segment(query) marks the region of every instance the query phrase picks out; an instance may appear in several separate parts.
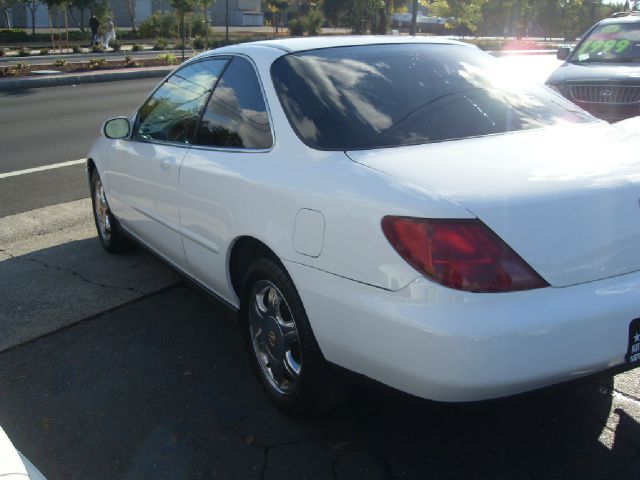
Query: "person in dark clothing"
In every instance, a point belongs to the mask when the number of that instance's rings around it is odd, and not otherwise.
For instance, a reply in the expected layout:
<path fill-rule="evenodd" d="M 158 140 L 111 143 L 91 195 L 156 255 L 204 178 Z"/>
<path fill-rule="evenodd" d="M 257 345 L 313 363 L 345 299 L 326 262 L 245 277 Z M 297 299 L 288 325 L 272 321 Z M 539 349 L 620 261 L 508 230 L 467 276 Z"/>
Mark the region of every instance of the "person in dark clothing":
<path fill-rule="evenodd" d="M 98 32 L 100 26 L 100 22 L 99 21 L 96 17 L 94 13 L 92 13 L 92 15 L 89 21 L 89 26 L 91 31 L 92 37 L 92 45 L 97 45 L 100 41 L 99 37 Z"/>

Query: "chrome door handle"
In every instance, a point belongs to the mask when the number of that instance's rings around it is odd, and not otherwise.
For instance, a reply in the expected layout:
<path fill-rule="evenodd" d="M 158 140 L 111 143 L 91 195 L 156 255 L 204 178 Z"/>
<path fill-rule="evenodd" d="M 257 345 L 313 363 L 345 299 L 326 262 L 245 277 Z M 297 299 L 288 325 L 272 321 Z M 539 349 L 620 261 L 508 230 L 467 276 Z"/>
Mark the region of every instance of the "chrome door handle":
<path fill-rule="evenodd" d="M 176 159 L 172 157 L 165 157 L 161 159 L 160 164 L 161 169 L 167 171 L 171 169 L 176 162 Z"/>

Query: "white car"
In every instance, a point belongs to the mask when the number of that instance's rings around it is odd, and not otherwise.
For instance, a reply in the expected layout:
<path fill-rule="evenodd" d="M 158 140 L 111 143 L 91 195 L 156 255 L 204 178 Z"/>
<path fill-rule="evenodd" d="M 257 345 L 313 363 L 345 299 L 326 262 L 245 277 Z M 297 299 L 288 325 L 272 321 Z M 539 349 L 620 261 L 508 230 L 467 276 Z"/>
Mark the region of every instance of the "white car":
<path fill-rule="evenodd" d="M 29 460 L 16 449 L 2 428 L 0 428 L 0 477 L 4 480 L 47 480 L 39 471 Z"/>
<path fill-rule="evenodd" d="M 327 361 L 414 395 L 442 401 L 473 401 L 518 393 L 640 360 L 640 138 L 592 117 L 546 87 L 516 80 L 489 56 L 471 45 L 439 39 L 396 37 L 326 37 L 268 41 L 225 47 L 196 56 L 164 80 L 133 116 L 108 120 L 87 161 L 96 222 L 101 242 L 109 252 L 126 250 L 131 236 L 234 309 L 238 309 L 255 369 L 271 399 L 287 412 L 302 413 L 336 389 Z"/>

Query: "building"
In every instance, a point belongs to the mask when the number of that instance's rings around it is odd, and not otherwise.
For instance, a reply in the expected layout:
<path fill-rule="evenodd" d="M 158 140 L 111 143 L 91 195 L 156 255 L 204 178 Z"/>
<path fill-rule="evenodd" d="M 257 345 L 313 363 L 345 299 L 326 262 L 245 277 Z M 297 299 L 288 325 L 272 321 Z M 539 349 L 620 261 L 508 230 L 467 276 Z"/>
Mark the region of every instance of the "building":
<path fill-rule="evenodd" d="M 229 21 L 229 25 L 234 26 L 264 26 L 264 14 L 262 11 L 260 0 L 228 0 Z M 211 20 L 213 25 L 225 25 L 226 0 L 216 0 L 210 8 Z"/>

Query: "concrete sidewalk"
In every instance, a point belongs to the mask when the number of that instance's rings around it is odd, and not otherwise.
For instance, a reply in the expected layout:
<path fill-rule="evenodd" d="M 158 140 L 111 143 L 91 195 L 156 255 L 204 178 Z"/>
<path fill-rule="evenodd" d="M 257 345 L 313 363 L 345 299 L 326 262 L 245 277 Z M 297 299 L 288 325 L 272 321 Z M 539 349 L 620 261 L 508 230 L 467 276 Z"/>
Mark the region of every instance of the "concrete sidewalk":
<path fill-rule="evenodd" d="M 121 255 L 110 255 L 103 250 L 96 236 L 89 198 L 0 218 L 0 288 L 1 294 L 0 323 L 0 352 L 98 314 L 180 283 L 182 279 L 171 269 L 142 249 Z"/>
<path fill-rule="evenodd" d="M 0 79 L 0 92 L 14 91 L 46 87 L 81 84 L 86 83 L 94 83 L 147 78 L 163 78 L 178 66 L 161 66 L 155 67 L 129 68 L 91 72 L 85 72 L 74 74 L 56 74 L 39 77 L 40 76 L 25 77 L 10 79 Z"/>

